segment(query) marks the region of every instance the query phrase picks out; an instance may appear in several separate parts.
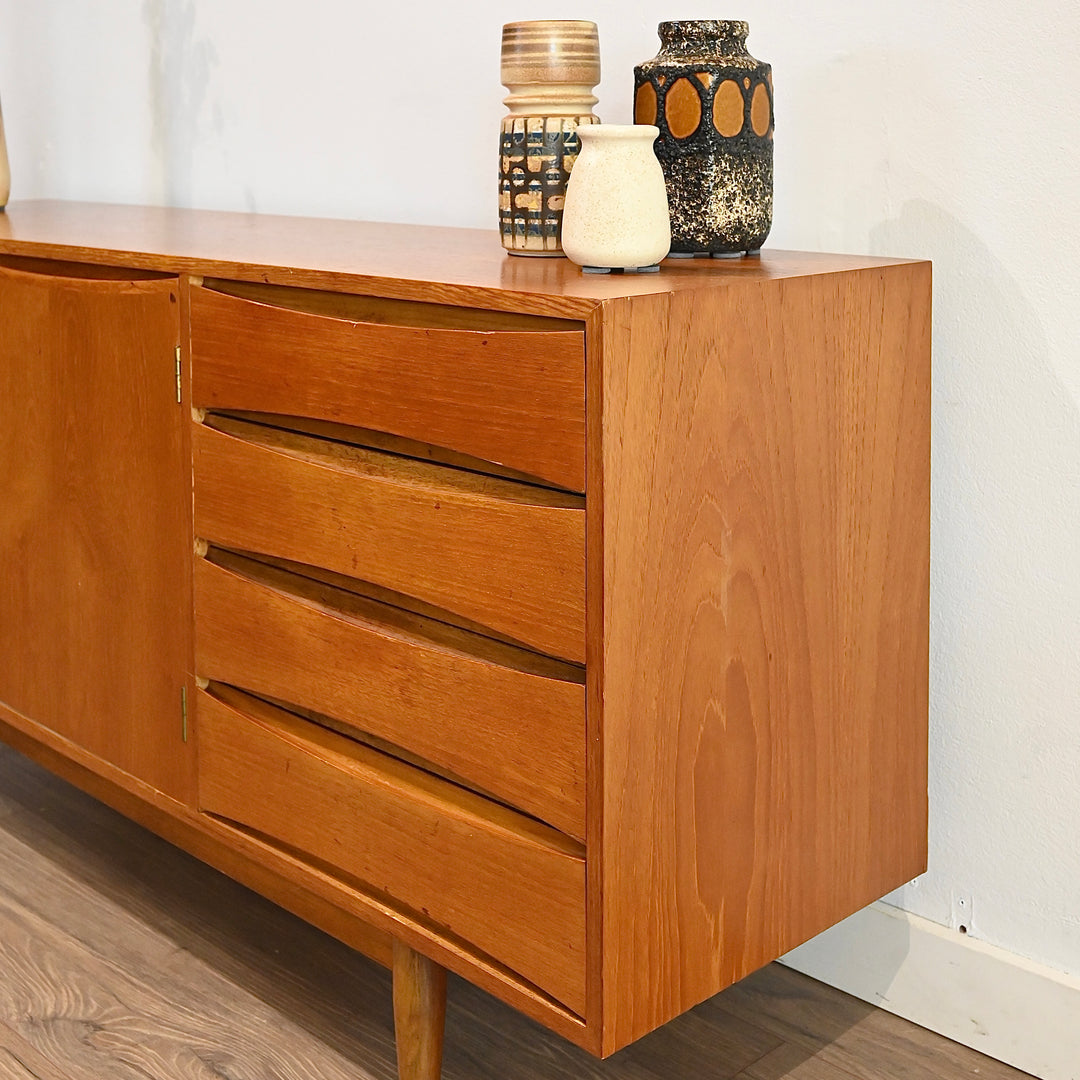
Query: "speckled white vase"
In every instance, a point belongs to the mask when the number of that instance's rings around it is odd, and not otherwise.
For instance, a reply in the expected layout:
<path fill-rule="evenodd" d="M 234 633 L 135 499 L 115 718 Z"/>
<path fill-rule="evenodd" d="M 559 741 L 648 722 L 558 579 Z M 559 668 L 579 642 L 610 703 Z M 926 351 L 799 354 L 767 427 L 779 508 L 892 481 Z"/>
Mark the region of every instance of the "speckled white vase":
<path fill-rule="evenodd" d="M 562 229 L 562 246 L 567 257 L 587 270 L 634 269 L 654 268 L 667 254 L 671 244 L 670 223 L 664 176 L 652 146 L 660 131 L 652 125 L 598 125 L 577 128 L 582 148 L 568 182 Z"/>

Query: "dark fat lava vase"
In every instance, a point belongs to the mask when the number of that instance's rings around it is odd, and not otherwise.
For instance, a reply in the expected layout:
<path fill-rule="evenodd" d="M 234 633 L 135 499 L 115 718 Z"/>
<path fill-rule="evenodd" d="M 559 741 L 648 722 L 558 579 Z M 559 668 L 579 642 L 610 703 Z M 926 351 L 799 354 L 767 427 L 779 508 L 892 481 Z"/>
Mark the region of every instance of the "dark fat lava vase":
<path fill-rule="evenodd" d="M 672 255 L 725 255 L 756 252 L 768 236 L 772 221 L 773 187 L 773 96 L 771 66 L 752 58 L 745 47 L 750 27 L 743 21 L 699 20 L 664 22 L 658 26 L 662 47 L 658 55 L 635 68 L 635 123 L 656 125 L 661 131 L 654 147 L 664 172 L 671 217 Z"/>

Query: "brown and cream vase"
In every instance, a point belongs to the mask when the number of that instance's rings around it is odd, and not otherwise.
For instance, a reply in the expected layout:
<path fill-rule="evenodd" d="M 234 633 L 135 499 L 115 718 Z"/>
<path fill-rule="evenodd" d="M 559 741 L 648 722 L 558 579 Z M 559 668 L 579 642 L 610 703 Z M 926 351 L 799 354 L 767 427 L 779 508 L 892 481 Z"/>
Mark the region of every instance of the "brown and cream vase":
<path fill-rule="evenodd" d="M 592 91 L 601 78 L 597 26 L 587 21 L 547 20 L 509 23 L 503 27 L 501 80 L 510 92 L 504 100 L 509 112 L 502 122 L 500 153 L 500 229 L 503 247 L 514 255 L 562 255 L 560 238 L 567 179 L 581 147 L 576 133 L 579 125 L 599 123 L 591 108 L 598 102 Z"/>
<path fill-rule="evenodd" d="M 773 100 L 771 66 L 750 57 L 745 44 L 750 29 L 745 21 L 702 20 L 664 22 L 658 26 L 662 47 L 657 56 L 635 68 L 635 123 L 656 125 L 661 131 L 654 147 L 664 172 L 671 216 L 672 255 L 735 255 L 758 250 L 771 230 L 773 195 Z"/>

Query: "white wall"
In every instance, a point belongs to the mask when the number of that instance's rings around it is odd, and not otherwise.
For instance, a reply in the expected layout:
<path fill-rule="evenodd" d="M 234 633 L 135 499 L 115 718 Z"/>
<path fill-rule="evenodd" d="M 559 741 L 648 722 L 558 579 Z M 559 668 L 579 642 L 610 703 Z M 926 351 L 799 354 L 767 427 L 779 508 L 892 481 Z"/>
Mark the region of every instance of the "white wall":
<path fill-rule="evenodd" d="M 1078 150 L 1080 5 L 1074 0 L 914 0 L 899 7 L 870 0 L 757 0 L 740 8 L 686 0 L 672 6 L 644 0 L 585 0 L 575 4 L 359 0 L 94 0 L 0 0 L 0 83 L 16 197 L 48 196 L 482 226 L 494 224 L 500 25 L 511 18 L 584 16 L 600 24 L 604 71 L 598 113 L 608 121 L 628 121 L 634 63 L 656 52 L 655 24 L 664 17 L 749 17 L 751 51 L 775 65 L 777 190 L 773 245 L 930 257 L 935 262 L 935 324 L 931 738 L 931 868 L 891 899 L 910 911 L 948 925 L 960 898 L 970 899 L 969 934 L 1065 972 L 1080 973 L 1080 302 Z"/>

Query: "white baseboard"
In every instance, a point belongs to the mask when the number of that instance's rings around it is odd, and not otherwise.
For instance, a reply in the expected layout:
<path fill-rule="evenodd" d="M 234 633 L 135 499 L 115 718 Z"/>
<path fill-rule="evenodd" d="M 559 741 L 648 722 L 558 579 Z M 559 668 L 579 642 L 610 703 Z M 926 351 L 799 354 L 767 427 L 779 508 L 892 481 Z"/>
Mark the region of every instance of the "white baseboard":
<path fill-rule="evenodd" d="M 1044 1080 L 1080 1080 L 1080 979 L 1064 974 L 883 903 L 879 901 L 783 957 L 783 963 L 817 979 Z"/>

